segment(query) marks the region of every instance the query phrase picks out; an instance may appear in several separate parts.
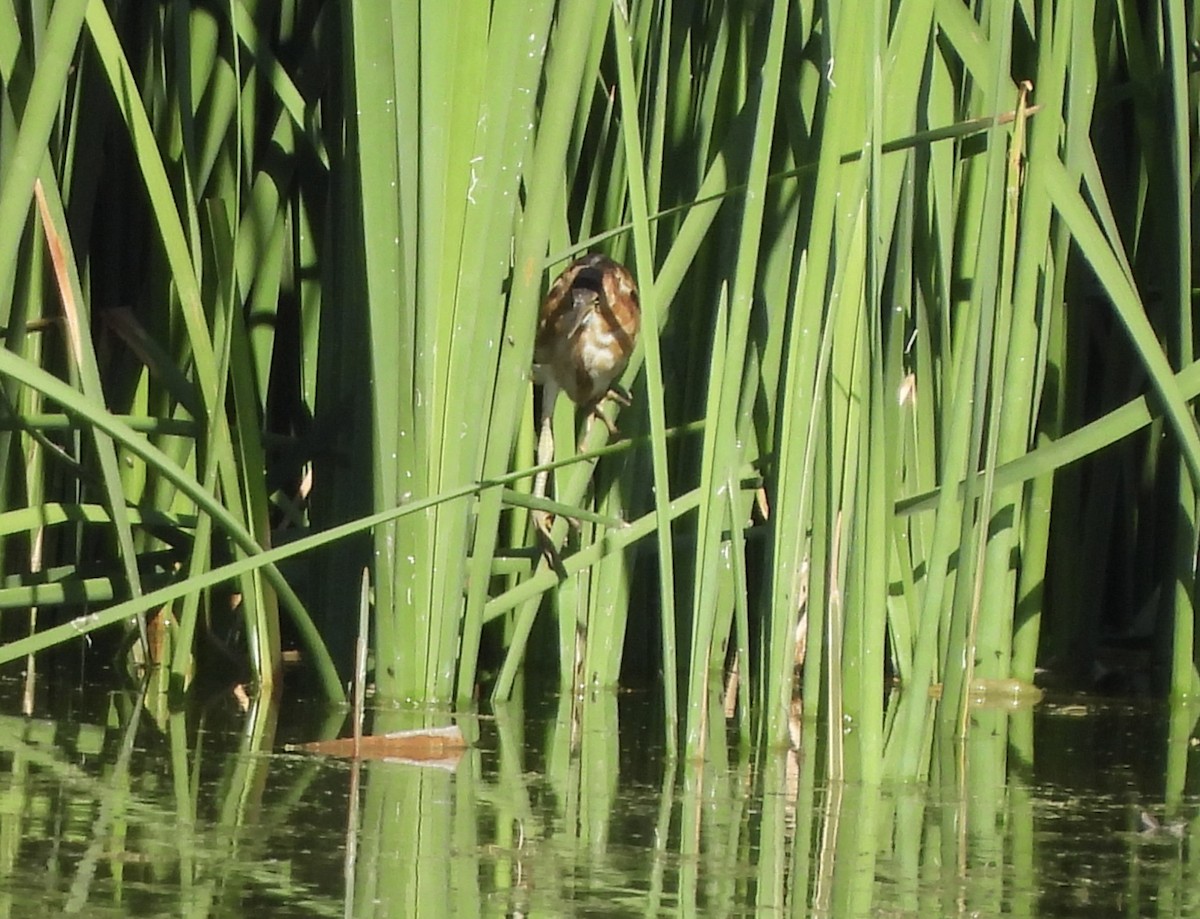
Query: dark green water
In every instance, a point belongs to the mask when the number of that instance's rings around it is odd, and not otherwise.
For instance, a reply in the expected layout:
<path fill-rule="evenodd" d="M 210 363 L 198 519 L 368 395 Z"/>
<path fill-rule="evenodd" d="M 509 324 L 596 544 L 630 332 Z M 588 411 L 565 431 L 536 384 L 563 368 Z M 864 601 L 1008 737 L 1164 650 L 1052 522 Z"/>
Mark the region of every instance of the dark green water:
<path fill-rule="evenodd" d="M 882 790 L 825 782 L 822 749 L 747 758 L 718 747 L 704 764 L 666 765 L 658 742 L 657 705 L 642 695 L 607 696 L 585 702 L 572 728 L 569 704 L 549 702 L 459 718 L 473 745 L 452 768 L 369 761 L 356 771 L 349 762 L 286 751 L 287 744 L 336 735 L 344 718 L 311 704 L 242 706 L 229 694 L 186 713 L 166 714 L 128 694 L 39 687 L 34 717 L 21 716 L 20 686 L 0 686 L 0 916 L 92 916 L 752 916 L 1200 916 L 1200 879 L 1191 850 L 1200 829 L 1192 736 L 1196 712 L 1096 700 L 1047 700 L 1029 710 L 977 712 L 967 748 L 933 747 L 930 784 Z M 375 713 L 376 731 L 448 722 L 444 713 Z"/>

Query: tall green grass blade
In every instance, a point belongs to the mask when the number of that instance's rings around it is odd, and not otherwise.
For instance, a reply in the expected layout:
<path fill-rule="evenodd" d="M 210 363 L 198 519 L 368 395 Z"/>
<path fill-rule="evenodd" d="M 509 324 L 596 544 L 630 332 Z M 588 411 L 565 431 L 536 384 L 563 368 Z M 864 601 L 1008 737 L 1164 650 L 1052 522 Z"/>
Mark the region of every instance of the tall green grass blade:
<path fill-rule="evenodd" d="M 105 410 L 105 399 L 97 361 L 90 336 L 86 332 L 90 325 L 71 241 L 66 229 L 66 221 L 61 202 L 53 185 L 47 188 L 40 178 L 35 184 L 35 194 L 58 286 L 71 352 L 85 396 L 101 411 Z M 96 449 L 104 484 L 106 503 L 110 511 L 129 590 L 135 597 L 143 591 L 116 453 L 112 440 L 101 432 L 94 432 Z M 145 621 L 139 617 L 138 625 L 142 642 L 146 642 Z M 49 179 L 48 170 L 42 169 L 44 178 Z"/>
<path fill-rule="evenodd" d="M 659 340 L 659 306 L 654 274 L 656 265 L 648 218 L 650 208 L 642 165 L 645 161 L 638 119 L 628 25 L 628 12 L 624 0 L 613 0 L 613 20 L 618 68 L 618 87 L 622 109 L 621 130 L 629 169 L 627 173 L 630 205 L 634 218 L 634 248 L 637 258 L 640 299 L 646 329 L 641 337 L 645 359 L 646 391 L 649 412 L 654 506 L 657 519 L 656 542 L 658 551 L 659 599 L 663 629 L 663 672 L 670 675 L 677 671 L 674 636 L 676 612 L 674 584 L 675 574 L 671 528 L 668 510 L 671 496 L 666 454 L 662 359 Z M 673 753 L 675 749 L 679 714 L 674 680 L 667 678 L 664 682 L 664 700 L 668 749 Z"/>
<path fill-rule="evenodd" d="M 755 25 L 759 35 L 768 35 L 763 67 L 759 72 L 754 98 L 757 127 L 749 158 L 746 181 L 751 191 L 743 208 L 739 243 L 734 263 L 731 267 L 732 280 L 724 378 L 708 382 L 721 393 L 715 418 L 710 417 L 706 438 L 711 438 L 713 447 L 702 473 L 701 486 L 708 496 L 701 506 L 695 567 L 699 578 L 694 601 L 688 684 L 689 711 L 686 730 L 686 748 L 690 757 L 699 753 L 704 738 L 699 706 L 704 697 L 715 622 L 716 586 L 711 576 L 715 571 L 723 517 L 720 491 L 732 471 L 739 466 L 741 450 L 736 442 L 735 418 L 739 400 L 737 390 L 742 377 L 764 208 L 764 190 L 770 162 L 769 133 L 765 128 L 774 122 L 781 74 L 787 5 L 777 2 L 769 9 L 763 8 Z"/>
<path fill-rule="evenodd" d="M 548 182 L 537 182 L 531 187 L 516 241 L 513 283 L 508 302 L 510 320 L 506 322 L 490 417 L 491 428 L 498 433 L 488 439 L 483 475 L 491 477 L 509 462 L 519 402 L 518 389 L 528 383 L 528 362 L 533 352 L 534 322 L 516 317 L 533 316 L 543 290 L 542 273 L 554 210 L 560 189 Z M 585 71 L 588 42 L 600 11 L 599 2 L 571 4 L 554 24 L 546 66 L 547 90 L 530 170 L 533 175 L 548 175 L 556 170 L 566 154 L 580 85 Z M 504 662 L 492 691 L 493 699 L 507 698 L 520 668 L 526 641 L 537 614 L 537 600 L 532 595 L 517 613 Z M 491 554 L 499 521 L 499 504 L 484 502 L 479 513 L 475 557 Z M 468 600 L 468 617 L 479 616 L 487 601 L 486 594 L 476 591 L 480 581 L 472 574 L 472 595 Z M 538 576 L 549 573 L 553 582 L 553 573 L 540 568 Z M 560 496 L 570 504 L 566 491 Z"/>
<path fill-rule="evenodd" d="M 1192 272 L 1192 214 L 1185 204 L 1194 198 L 1193 179 L 1189 164 L 1193 148 L 1189 128 L 1193 103 L 1189 90 L 1190 48 L 1194 32 L 1190 33 L 1184 6 L 1180 0 L 1171 0 L 1165 4 L 1166 32 L 1166 66 L 1171 88 L 1172 114 L 1171 182 L 1163 183 L 1165 195 L 1174 203 L 1174 224 L 1171 235 L 1177 246 L 1171 257 L 1174 269 L 1169 298 L 1174 307 L 1172 311 L 1173 340 L 1168 350 L 1176 366 L 1186 366 L 1194 357 L 1194 336 Z M 1179 474 L 1177 521 L 1174 536 L 1174 590 L 1172 640 L 1171 693 L 1179 698 L 1200 696 L 1200 674 L 1197 670 L 1197 652 L 1195 647 L 1196 589 L 1196 562 L 1200 541 L 1197 525 L 1200 479 L 1186 476 L 1182 467 Z"/>
<path fill-rule="evenodd" d="M 2 315 L 5 324 L 9 321 L 9 306 L 13 301 L 13 286 L 21 237 L 25 229 L 33 198 L 34 183 L 43 165 L 54 124 L 59 112 L 58 103 L 63 94 L 86 11 L 90 5 L 88 0 L 70 0 L 54 5 L 46 30 L 39 60 L 27 97 L 20 126 L 0 182 L 0 304 L 4 304 Z M 7 33 L 14 38 L 18 33 L 14 30 Z M 11 70 L 4 76 L 11 77 Z"/>

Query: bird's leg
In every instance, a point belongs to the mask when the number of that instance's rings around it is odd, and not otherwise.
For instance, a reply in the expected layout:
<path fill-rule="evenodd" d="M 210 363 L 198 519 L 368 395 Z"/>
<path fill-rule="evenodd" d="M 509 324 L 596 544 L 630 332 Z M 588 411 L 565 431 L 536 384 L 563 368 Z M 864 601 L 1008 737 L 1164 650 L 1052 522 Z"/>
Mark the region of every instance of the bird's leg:
<path fill-rule="evenodd" d="M 623 437 L 615 424 L 602 412 L 600 406 L 606 398 L 627 407 L 631 406 L 631 399 L 628 393 L 618 384 L 614 383 L 589 409 L 583 437 L 579 450 L 583 450 L 583 443 L 590 432 L 593 419 L 599 419 L 608 430 L 611 438 L 615 440 Z"/>
<path fill-rule="evenodd" d="M 550 463 L 554 460 L 555 449 L 553 427 L 553 415 L 555 403 L 558 393 L 558 386 L 550 379 L 543 384 L 537 452 L 537 465 L 542 466 Z M 532 515 L 536 531 L 544 549 L 550 545 L 550 532 L 553 520 L 552 515 L 545 511 L 533 510 Z M 536 473 L 533 489 L 533 495 L 538 498 L 545 498 L 549 474 L 549 470 L 543 470 Z"/>
<path fill-rule="evenodd" d="M 553 417 L 558 388 L 551 380 L 543 385 L 543 391 L 537 453 L 537 465 L 547 465 L 555 460 L 555 446 L 553 428 Z M 566 578 L 566 573 L 559 554 L 552 540 L 553 515 L 547 511 L 535 509 L 531 512 L 536 536 L 545 559 L 561 578 Z M 549 470 L 542 470 L 535 475 L 533 495 L 538 498 L 545 498 L 549 474 Z M 578 528 L 579 522 L 568 517 L 568 521 Z"/>

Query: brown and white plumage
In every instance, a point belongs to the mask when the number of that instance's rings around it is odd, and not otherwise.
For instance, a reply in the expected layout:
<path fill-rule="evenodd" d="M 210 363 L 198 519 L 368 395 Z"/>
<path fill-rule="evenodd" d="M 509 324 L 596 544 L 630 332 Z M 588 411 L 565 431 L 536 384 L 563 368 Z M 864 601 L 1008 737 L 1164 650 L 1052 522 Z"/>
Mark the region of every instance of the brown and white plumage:
<path fill-rule="evenodd" d="M 631 357 L 640 327 L 640 304 L 636 284 L 628 269 L 604 255 L 593 253 L 572 262 L 551 286 L 541 306 L 534 354 L 534 379 L 543 385 L 537 461 L 540 466 L 554 459 L 553 408 L 560 390 L 615 432 L 611 423 L 598 409 L 600 402 L 609 394 L 628 405 L 628 398 L 614 388 Z M 543 537 L 548 538 L 551 519 L 546 512 L 534 512 L 534 521 Z M 535 479 L 534 496 L 544 497 L 549 473 L 541 472 Z"/>

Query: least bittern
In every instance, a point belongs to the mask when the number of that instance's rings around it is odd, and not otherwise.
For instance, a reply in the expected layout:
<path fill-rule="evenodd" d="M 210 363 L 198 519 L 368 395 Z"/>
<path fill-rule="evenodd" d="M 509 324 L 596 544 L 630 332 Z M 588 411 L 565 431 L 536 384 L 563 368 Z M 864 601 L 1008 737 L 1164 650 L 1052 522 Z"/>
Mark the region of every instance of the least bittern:
<path fill-rule="evenodd" d="M 602 254 L 589 254 L 571 263 L 554 282 L 542 304 L 535 344 L 533 379 L 542 385 L 537 462 L 540 466 L 554 459 L 553 410 L 560 389 L 588 412 L 588 428 L 593 418 L 599 418 L 614 436 L 618 433 L 610 420 L 599 410 L 600 403 L 608 396 L 628 406 L 629 398 L 615 383 L 629 362 L 640 327 L 640 304 L 635 280 L 625 267 Z M 534 522 L 545 547 L 549 546 L 551 515 L 543 511 L 533 511 Z M 534 495 L 544 499 L 549 471 L 541 471 L 535 478 Z"/>

